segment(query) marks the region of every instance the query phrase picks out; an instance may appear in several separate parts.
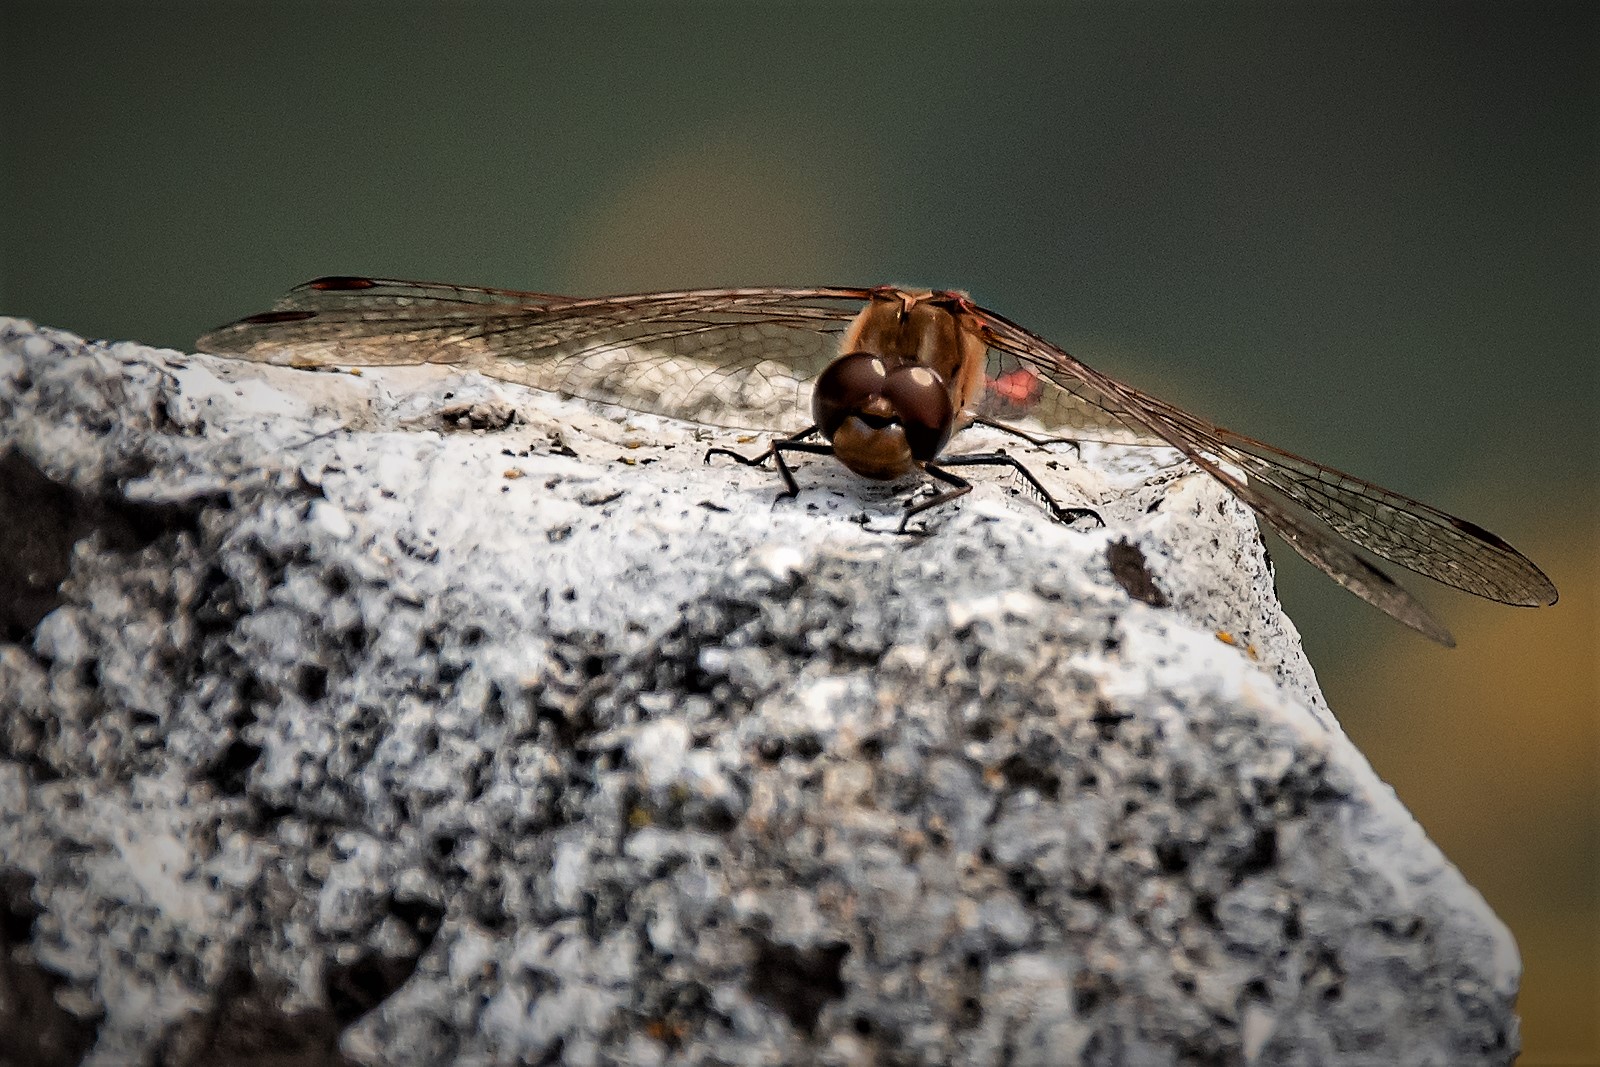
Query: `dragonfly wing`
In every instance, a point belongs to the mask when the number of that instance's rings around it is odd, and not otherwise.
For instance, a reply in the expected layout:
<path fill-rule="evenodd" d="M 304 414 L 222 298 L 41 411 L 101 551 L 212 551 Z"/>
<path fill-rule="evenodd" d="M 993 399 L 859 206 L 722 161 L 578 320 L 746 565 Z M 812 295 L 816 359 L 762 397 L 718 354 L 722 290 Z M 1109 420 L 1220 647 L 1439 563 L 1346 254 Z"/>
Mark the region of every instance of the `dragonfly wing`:
<path fill-rule="evenodd" d="M 863 289 L 724 289 L 580 299 L 431 284 L 360 279 L 325 279 L 297 288 L 273 310 L 210 332 L 198 341 L 202 350 L 289 365 L 389 365 L 425 363 L 457 364 L 492 377 L 566 395 L 707 424 L 757 430 L 791 430 L 809 409 L 811 381 L 837 353 L 837 336 L 869 293 Z"/>
<path fill-rule="evenodd" d="M 492 324 L 505 325 L 508 317 L 533 321 L 538 313 L 456 309 L 376 308 L 277 309 L 217 328 L 196 339 L 197 350 L 286 366 L 305 367 L 343 365 L 405 365 L 464 362 L 478 347 L 478 340 Z"/>
<path fill-rule="evenodd" d="M 1489 530 L 1398 493 L 1221 427 L 1208 426 L 1179 409 L 1171 409 L 1173 418 L 1188 421 L 1214 441 L 1217 452 L 1256 480 L 1317 515 L 1334 531 L 1359 546 L 1425 576 L 1488 599 L 1519 606 L 1549 605 L 1558 599 L 1554 585 L 1533 562 Z"/>
<path fill-rule="evenodd" d="M 1538 568 L 1500 539 L 1474 525 L 1368 483 L 1215 426 L 1096 371 L 1005 318 L 980 309 L 992 346 L 1002 349 L 1074 395 L 1086 395 L 1176 447 L 1250 506 L 1303 557 L 1347 588 L 1405 624 L 1442 643 L 1453 644 L 1447 631 L 1406 590 L 1342 543 L 1341 539 L 1469 593 L 1514 603 L 1549 603 L 1555 590 Z M 1223 467 L 1218 460 L 1237 465 L 1253 479 L 1248 483 Z"/>
<path fill-rule="evenodd" d="M 420 306 L 448 307 L 497 306 L 528 307 L 569 301 L 573 298 L 524 291 L 468 286 L 444 283 L 349 276 L 328 276 L 298 285 L 273 304 L 273 310 L 327 310 L 348 307 L 362 308 Z"/>
<path fill-rule="evenodd" d="M 1050 434 L 1065 440 L 1149 447 L 1172 447 L 1169 441 L 1135 419 L 1118 402 L 1083 382 L 1044 376 L 1032 363 L 1007 350 L 992 348 L 988 354 L 985 378 L 985 388 L 973 414 L 984 419 L 1010 425 L 1031 421 Z"/>

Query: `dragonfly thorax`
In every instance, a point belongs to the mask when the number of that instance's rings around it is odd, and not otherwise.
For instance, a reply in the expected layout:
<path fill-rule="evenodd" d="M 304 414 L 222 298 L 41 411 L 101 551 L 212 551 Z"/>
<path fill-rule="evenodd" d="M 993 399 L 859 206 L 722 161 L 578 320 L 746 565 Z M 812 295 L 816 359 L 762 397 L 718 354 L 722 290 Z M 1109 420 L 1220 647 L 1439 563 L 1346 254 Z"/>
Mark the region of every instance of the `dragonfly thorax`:
<path fill-rule="evenodd" d="M 884 358 L 890 366 L 919 365 L 935 371 L 944 382 L 957 418 L 956 428 L 960 429 L 962 412 L 977 400 L 983 387 L 986 346 L 972 320 L 969 302 L 960 293 L 936 291 L 913 292 L 895 288 L 876 289 L 842 338 L 841 353 L 863 352 Z"/>

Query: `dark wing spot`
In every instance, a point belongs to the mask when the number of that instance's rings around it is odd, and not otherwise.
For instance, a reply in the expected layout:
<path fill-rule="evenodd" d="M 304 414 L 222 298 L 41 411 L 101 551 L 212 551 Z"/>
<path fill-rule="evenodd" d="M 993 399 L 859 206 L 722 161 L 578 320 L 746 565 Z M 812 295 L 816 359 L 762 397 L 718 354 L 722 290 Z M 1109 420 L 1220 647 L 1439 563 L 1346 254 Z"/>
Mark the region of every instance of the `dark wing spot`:
<path fill-rule="evenodd" d="M 1452 516 L 1449 516 L 1451 523 L 1463 532 L 1492 546 L 1509 551 L 1515 551 L 1509 544 L 1488 530 L 1470 521 Z"/>
<path fill-rule="evenodd" d="M 296 310 L 292 311 L 274 311 L 256 314 L 239 321 L 243 324 L 271 324 L 302 321 L 315 317 L 317 312 L 306 310 Z"/>

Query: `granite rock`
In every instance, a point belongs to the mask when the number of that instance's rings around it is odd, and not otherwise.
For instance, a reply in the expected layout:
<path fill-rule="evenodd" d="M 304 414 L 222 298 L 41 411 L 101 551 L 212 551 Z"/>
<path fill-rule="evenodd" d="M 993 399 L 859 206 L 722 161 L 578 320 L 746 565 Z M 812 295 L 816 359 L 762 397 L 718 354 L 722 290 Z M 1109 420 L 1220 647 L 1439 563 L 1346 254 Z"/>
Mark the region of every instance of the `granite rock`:
<path fill-rule="evenodd" d="M 893 535 L 908 486 L 869 486 L 824 460 L 799 465 L 800 498 L 775 504 L 771 473 L 704 459 L 708 445 L 759 449 L 736 434 L 609 410 L 430 367 L 314 373 L 83 339 L 0 319 L 0 906 L 0 1062 L 58 1064 L 1440 1064 L 1508 1063 L 1515 1055 L 1518 955 L 1509 935 L 1337 728 L 1271 588 L 1271 569 L 1250 513 L 1171 456 L 1090 446 L 1039 451 L 970 431 L 975 447 L 1010 446 L 1065 504 L 1095 508 L 1105 524 L 1056 525 L 1009 479 L 982 475 L 974 495 L 925 516 L 926 536 Z"/>

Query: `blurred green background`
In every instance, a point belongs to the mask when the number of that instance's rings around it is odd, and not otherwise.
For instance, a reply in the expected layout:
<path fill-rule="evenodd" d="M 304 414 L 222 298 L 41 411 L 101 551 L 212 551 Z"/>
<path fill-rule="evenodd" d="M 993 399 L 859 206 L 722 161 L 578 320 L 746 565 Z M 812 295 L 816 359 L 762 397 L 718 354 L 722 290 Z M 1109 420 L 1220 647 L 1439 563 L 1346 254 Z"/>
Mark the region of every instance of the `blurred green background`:
<path fill-rule="evenodd" d="M 290 284 L 324 273 L 370 273 L 585 294 L 716 283 L 899 283 L 959 288 L 1107 370 L 1226 424 L 1438 504 L 1489 526 L 1542 563 L 1562 590 L 1562 604 L 1535 612 L 1492 606 L 1433 586 L 1422 591 L 1462 641 L 1455 652 L 1432 648 L 1278 550 L 1282 591 L 1334 707 L 1382 774 L 1517 934 L 1525 958 L 1523 1064 L 1600 1064 L 1600 633 L 1600 8 L 1590 4 L 1097 3 L 1038 6 L 846 5 L 135 4 L 7 1 L 0 13 L 0 311 L 92 335 L 187 347 L 202 329 L 263 307 Z"/>

